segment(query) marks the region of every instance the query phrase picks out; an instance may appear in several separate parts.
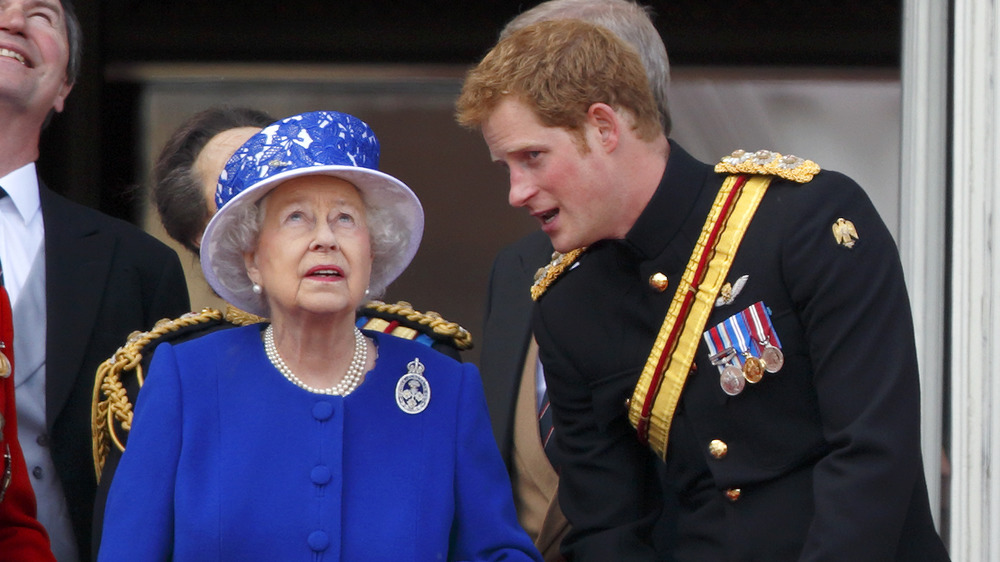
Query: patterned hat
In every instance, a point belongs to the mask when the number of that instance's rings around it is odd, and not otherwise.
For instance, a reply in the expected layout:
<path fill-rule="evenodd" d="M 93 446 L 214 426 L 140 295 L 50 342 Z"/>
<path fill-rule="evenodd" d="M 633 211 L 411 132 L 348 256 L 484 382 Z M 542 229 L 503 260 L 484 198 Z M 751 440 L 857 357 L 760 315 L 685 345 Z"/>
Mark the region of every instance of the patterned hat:
<path fill-rule="evenodd" d="M 254 314 L 266 315 L 266 302 L 252 291 L 252 284 L 242 263 L 242 249 L 236 247 L 232 234 L 246 206 L 255 204 L 280 184 L 293 178 L 308 175 L 328 175 L 348 181 L 359 190 L 368 210 L 376 209 L 389 215 L 391 227 L 401 231 L 401 242 L 377 259 L 372 268 L 371 289 L 377 294 L 402 273 L 415 255 L 422 236 L 425 216 L 417 196 L 401 181 L 378 170 L 380 150 L 377 138 L 368 125 L 354 116 L 334 111 L 317 111 L 288 117 L 265 128 L 245 142 L 227 162 L 216 189 L 216 202 L 219 209 L 206 227 L 201 244 L 201 264 L 207 282 L 227 302 Z"/>

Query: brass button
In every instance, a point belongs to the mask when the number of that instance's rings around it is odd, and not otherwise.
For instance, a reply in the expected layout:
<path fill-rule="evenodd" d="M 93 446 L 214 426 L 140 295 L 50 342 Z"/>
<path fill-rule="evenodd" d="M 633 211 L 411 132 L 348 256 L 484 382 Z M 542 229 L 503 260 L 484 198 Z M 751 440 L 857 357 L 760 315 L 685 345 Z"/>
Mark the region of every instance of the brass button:
<path fill-rule="evenodd" d="M 730 488 L 724 492 L 727 498 L 731 502 L 736 502 L 740 497 L 741 493 L 741 489 L 737 488 Z"/>
<path fill-rule="evenodd" d="M 667 276 L 662 273 L 658 272 L 650 276 L 649 281 L 649 286 L 658 292 L 663 292 L 668 288 L 669 283 Z"/>
<path fill-rule="evenodd" d="M 721 459 L 725 458 L 728 452 L 728 445 L 724 442 L 720 440 L 716 439 L 711 441 L 708 448 L 710 455 L 716 459 Z"/>

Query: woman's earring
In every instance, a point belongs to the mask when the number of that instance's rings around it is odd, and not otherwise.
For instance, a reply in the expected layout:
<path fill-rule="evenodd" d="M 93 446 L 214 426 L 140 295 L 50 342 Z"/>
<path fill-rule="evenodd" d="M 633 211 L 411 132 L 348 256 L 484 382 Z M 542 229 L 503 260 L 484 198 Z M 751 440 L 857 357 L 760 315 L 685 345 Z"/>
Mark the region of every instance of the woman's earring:
<path fill-rule="evenodd" d="M 261 295 L 263 292 L 263 288 L 258 284 L 253 282 L 252 287 L 252 291 L 257 295 Z"/>
<path fill-rule="evenodd" d="M 366 298 L 370 295 L 370 288 L 366 288 L 364 294 Z"/>

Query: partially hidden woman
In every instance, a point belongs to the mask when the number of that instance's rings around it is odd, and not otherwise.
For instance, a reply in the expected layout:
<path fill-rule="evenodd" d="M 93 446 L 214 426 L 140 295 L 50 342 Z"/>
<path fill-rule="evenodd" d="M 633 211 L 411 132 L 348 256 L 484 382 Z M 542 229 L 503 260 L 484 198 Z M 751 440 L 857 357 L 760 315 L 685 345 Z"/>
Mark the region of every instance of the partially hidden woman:
<path fill-rule="evenodd" d="M 418 199 L 404 183 L 378 170 L 379 144 L 370 128 L 356 117 L 336 112 L 314 112 L 291 117 L 265 128 L 236 151 L 221 176 L 217 194 L 219 210 L 207 226 L 201 245 L 201 264 L 211 287 L 228 302 L 251 313 L 270 318 L 270 322 L 224 330 L 174 346 L 167 342 L 158 346 L 136 408 L 128 447 L 115 474 L 107 504 L 100 560 L 298 560 L 318 562 L 345 560 L 541 560 L 515 517 L 509 481 L 492 436 L 478 372 L 419 343 L 355 328 L 355 311 L 369 294 L 377 295 L 404 270 L 416 252 L 422 234 L 423 213 Z"/>

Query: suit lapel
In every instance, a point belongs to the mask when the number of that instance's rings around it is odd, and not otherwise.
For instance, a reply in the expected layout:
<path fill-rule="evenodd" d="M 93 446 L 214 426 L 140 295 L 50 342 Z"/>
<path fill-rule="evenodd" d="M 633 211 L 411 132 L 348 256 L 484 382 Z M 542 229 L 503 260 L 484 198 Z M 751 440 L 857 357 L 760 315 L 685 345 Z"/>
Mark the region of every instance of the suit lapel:
<path fill-rule="evenodd" d="M 83 363 L 87 346 L 96 323 L 102 294 L 106 285 L 116 242 L 113 236 L 100 232 L 99 228 L 76 209 L 76 205 L 60 197 L 39 182 L 41 207 L 45 228 L 46 276 L 46 310 L 47 324 L 46 347 L 46 401 L 47 421 L 50 428 L 67 401 Z"/>
<path fill-rule="evenodd" d="M 507 328 L 506 332 L 509 336 L 502 339 L 499 358 L 502 362 L 501 370 L 511 382 L 511 396 L 516 392 L 517 384 L 520 380 L 526 351 L 530 340 L 530 330 L 533 302 L 530 298 L 529 292 L 533 278 L 533 273 L 539 266 L 531 268 L 525 263 L 525 255 L 518 256 L 521 263 L 521 273 L 516 283 L 511 283 L 501 288 L 499 302 L 507 310 L 502 321 Z"/>
<path fill-rule="evenodd" d="M 510 466 L 513 441 L 514 409 L 517 392 L 521 379 L 525 355 L 531 335 L 531 318 L 534 304 L 529 295 L 535 272 L 550 260 L 551 247 L 545 234 L 539 231 L 503 251 L 495 263 L 490 286 L 490 309 L 483 335 L 484 339 L 481 361 L 481 369 L 495 437 L 505 462 Z"/>

